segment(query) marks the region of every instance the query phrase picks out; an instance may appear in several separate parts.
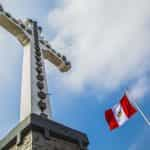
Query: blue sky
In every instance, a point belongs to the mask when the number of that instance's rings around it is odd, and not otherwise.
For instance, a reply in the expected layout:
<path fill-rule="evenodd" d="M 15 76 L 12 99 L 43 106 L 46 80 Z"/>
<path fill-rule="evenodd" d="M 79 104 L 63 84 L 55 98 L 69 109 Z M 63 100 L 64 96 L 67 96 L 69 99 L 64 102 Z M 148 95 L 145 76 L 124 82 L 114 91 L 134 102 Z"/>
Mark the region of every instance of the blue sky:
<path fill-rule="evenodd" d="M 51 43 L 54 48 L 67 56 L 71 61 L 73 67 L 69 73 L 62 74 L 52 65 L 46 62 L 46 67 L 48 78 L 49 93 L 52 93 L 51 100 L 53 115 L 54 120 L 76 129 L 83 131 L 88 135 L 90 141 L 89 150 L 96 150 L 102 149 L 107 150 L 150 150 L 150 129 L 143 120 L 139 113 L 138 113 L 129 121 L 119 129 L 110 132 L 104 118 L 104 113 L 106 109 L 111 107 L 119 101 L 126 88 L 130 87 L 132 96 L 142 108 L 149 119 L 150 113 L 149 107 L 150 103 L 149 96 L 150 82 L 149 73 L 150 63 L 149 59 L 150 55 L 150 44 L 149 46 L 150 32 L 149 24 L 150 16 L 150 4 L 149 0 L 116 0 L 115 2 L 110 0 L 63 0 L 44 0 L 44 2 L 39 0 L 0 0 L 4 7 L 8 11 L 14 16 L 18 18 L 31 18 L 36 19 L 43 28 L 43 33 Z M 1 105 L 0 114 L 0 137 L 2 137 L 19 122 L 20 89 L 21 87 L 21 77 L 23 50 L 19 43 L 11 35 L 1 28 L 0 29 L 0 89 L 0 107 Z"/>

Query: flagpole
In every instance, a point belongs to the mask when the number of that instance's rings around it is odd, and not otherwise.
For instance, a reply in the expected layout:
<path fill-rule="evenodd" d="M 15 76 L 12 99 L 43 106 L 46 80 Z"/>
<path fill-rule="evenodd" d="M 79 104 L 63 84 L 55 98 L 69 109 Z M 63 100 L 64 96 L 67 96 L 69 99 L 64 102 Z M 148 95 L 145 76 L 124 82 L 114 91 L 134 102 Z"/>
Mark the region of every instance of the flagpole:
<path fill-rule="evenodd" d="M 144 113 L 135 101 L 134 102 L 134 103 L 137 109 L 140 113 L 143 118 L 148 125 L 150 126 L 150 122 Z"/>
<path fill-rule="evenodd" d="M 149 127 L 150 125 L 150 121 L 149 120 L 141 109 L 138 105 L 134 99 L 132 99 L 134 100 L 130 102 L 134 103 L 137 109 L 140 113 L 144 120 L 147 124 Z M 129 95 L 127 90 L 126 93 L 128 95 Z M 133 98 L 132 95 L 131 97 Z"/>

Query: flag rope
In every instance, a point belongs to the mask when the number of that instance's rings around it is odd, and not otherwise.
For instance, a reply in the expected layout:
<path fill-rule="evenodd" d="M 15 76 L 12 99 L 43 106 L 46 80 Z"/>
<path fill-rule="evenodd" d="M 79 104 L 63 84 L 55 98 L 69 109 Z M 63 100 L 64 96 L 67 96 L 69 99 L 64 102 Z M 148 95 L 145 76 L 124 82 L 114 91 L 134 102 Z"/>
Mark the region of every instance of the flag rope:
<path fill-rule="evenodd" d="M 149 120 L 141 109 L 131 95 L 130 96 L 132 100 L 133 98 L 133 101 L 131 101 L 133 104 L 134 102 L 134 104 L 141 115 L 146 123 L 147 123 L 148 126 L 150 126 L 150 121 Z M 129 93 L 130 92 L 126 91 L 126 94 L 129 95 Z"/>

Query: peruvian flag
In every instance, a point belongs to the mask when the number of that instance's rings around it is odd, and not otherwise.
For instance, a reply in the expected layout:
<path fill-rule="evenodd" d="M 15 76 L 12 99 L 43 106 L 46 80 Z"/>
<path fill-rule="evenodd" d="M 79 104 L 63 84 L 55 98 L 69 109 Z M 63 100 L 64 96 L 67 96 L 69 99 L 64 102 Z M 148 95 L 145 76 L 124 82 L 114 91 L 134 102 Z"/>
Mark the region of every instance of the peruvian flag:
<path fill-rule="evenodd" d="M 130 118 L 137 112 L 137 110 L 130 102 L 126 94 L 125 94 L 120 101 L 121 102 L 117 104 L 112 107 L 112 108 L 105 111 L 105 118 L 109 126 L 110 130 L 112 130 L 121 126 Z"/>

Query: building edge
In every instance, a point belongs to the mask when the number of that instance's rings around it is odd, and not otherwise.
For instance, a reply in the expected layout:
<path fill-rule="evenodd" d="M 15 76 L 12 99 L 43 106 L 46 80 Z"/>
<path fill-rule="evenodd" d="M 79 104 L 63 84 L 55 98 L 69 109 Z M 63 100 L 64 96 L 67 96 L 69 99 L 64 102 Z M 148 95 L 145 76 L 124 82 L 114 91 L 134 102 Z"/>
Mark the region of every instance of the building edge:
<path fill-rule="evenodd" d="M 52 138 L 55 138 L 55 148 L 58 144 L 58 147 L 62 147 L 63 149 L 63 146 L 59 145 L 63 142 L 60 142 L 60 140 L 71 146 L 71 143 L 76 146 L 75 150 L 87 150 L 88 148 L 89 143 L 87 135 L 79 131 L 73 129 L 61 124 L 54 121 L 48 119 L 44 117 L 36 115 L 37 114 L 31 114 L 24 120 L 22 121 L 4 137 L 0 142 L 0 150 L 8 150 L 14 146 L 18 147 L 24 144 L 24 139 L 30 132 L 32 138 L 29 139 L 31 140 L 27 142 L 30 143 L 31 147 L 30 149 L 32 150 L 35 145 L 39 146 L 37 143 L 33 143 L 36 141 L 32 139 L 38 135 L 38 139 L 40 135 L 43 140 L 44 138 L 44 142 L 40 144 L 43 145 L 43 148 L 47 148 L 47 150 L 49 150 L 49 148 L 44 145 L 46 140 L 48 144 L 49 141 L 49 147 L 50 145 L 51 147 L 50 143 L 53 143 L 51 142 L 50 142 Z M 55 150 L 56 149 L 57 150 L 57 148 L 53 149 Z"/>

